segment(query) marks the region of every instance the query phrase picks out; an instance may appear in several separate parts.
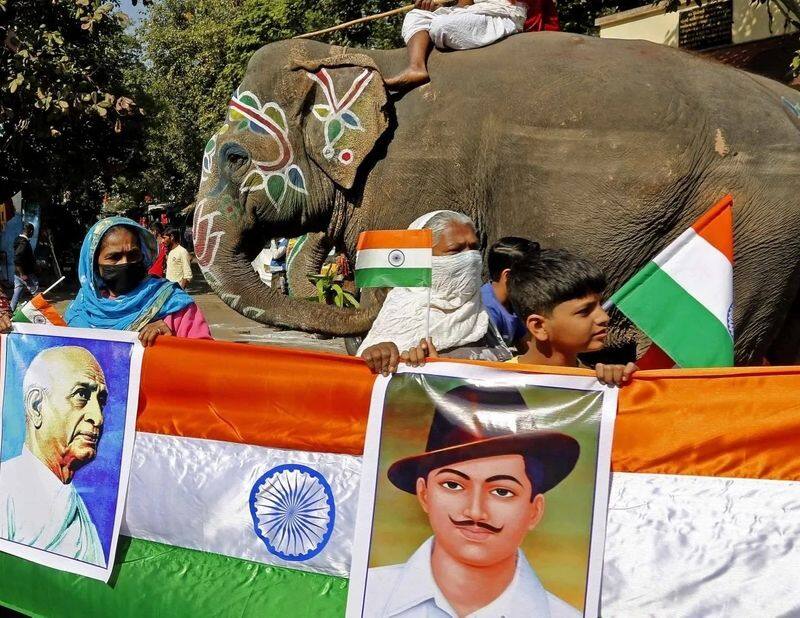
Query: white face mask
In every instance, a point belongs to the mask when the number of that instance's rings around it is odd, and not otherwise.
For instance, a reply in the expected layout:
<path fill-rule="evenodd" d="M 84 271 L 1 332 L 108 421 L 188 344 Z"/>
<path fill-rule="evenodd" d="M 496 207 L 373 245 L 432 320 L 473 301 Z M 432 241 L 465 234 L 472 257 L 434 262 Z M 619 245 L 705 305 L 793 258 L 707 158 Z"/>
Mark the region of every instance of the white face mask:
<path fill-rule="evenodd" d="M 459 307 L 478 293 L 481 286 L 482 260 L 480 252 L 476 250 L 468 250 L 452 255 L 432 257 L 432 297 L 446 301 L 454 308 Z"/>

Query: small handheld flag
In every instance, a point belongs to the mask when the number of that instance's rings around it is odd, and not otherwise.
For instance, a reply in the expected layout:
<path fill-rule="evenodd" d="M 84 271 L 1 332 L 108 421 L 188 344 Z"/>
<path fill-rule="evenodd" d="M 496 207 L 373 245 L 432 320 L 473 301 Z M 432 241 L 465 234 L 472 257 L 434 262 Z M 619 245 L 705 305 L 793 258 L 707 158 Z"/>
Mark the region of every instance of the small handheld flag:
<path fill-rule="evenodd" d="M 22 323 L 45 324 L 49 324 L 57 326 L 66 326 L 66 323 L 57 311 L 44 297 L 42 293 L 38 293 L 30 301 L 17 308 L 12 316 L 12 322 Z"/>
<path fill-rule="evenodd" d="M 358 240 L 355 270 L 355 285 L 360 288 L 379 287 L 430 287 L 432 276 L 432 232 L 428 229 L 421 230 L 390 230 L 361 232 Z"/>
<path fill-rule="evenodd" d="M 732 197 L 728 195 L 716 204 L 626 283 L 610 299 L 609 306 L 615 306 L 651 339 L 678 367 L 717 367 L 732 366 L 734 360 L 733 315 L 733 244 Z"/>

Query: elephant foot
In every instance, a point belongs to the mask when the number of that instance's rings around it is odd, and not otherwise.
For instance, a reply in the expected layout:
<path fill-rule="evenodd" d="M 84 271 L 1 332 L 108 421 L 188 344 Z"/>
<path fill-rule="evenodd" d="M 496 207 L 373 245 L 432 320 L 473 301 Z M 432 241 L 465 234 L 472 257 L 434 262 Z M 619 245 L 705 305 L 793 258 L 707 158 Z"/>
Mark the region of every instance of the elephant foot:
<path fill-rule="evenodd" d="M 388 90 L 395 92 L 399 92 L 409 90 L 428 82 L 430 78 L 427 69 L 423 68 L 417 68 L 409 67 L 399 74 L 383 80 Z"/>

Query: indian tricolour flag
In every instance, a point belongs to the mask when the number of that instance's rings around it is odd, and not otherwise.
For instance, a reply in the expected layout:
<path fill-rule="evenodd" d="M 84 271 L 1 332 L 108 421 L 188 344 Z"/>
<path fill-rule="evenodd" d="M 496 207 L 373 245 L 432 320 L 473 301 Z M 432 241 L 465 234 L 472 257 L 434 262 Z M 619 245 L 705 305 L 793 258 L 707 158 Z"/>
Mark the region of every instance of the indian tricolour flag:
<path fill-rule="evenodd" d="M 56 309 L 44 298 L 42 293 L 35 295 L 30 301 L 17 308 L 12 317 L 12 321 L 20 323 L 47 324 L 58 326 L 66 326 L 66 323 Z"/>
<path fill-rule="evenodd" d="M 392 230 L 370 231 L 361 233 L 358 240 L 355 270 L 355 285 L 360 288 L 377 287 L 430 287 L 432 274 L 432 232 L 428 229 L 421 230 Z"/>
<path fill-rule="evenodd" d="M 44 567 L 0 552 L 0 604 L 31 616 L 238 616 L 335 617 L 344 616 L 353 536 L 367 532 L 354 529 L 362 452 L 374 377 L 360 359 L 316 352 L 167 337 L 144 352 L 140 404 L 124 527 L 110 584 Z M 603 574 L 602 616 L 800 616 L 800 551 L 800 459 L 798 455 L 800 367 L 752 367 L 640 373 L 620 392 L 612 452 L 612 479 Z M 505 375 L 528 370 L 524 365 L 501 366 Z M 562 569 L 579 568 L 567 561 Z"/>
<path fill-rule="evenodd" d="M 726 196 L 669 245 L 611 297 L 609 304 L 615 306 L 639 328 L 680 367 L 709 367 L 732 366 L 734 345 L 732 312 L 733 308 L 733 233 L 731 196 Z"/>

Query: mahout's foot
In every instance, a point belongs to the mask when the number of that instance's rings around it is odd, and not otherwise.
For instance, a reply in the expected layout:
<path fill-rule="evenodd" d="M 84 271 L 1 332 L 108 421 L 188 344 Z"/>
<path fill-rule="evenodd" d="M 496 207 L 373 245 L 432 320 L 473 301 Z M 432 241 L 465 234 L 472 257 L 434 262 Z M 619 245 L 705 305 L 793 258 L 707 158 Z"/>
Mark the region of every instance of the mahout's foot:
<path fill-rule="evenodd" d="M 390 91 L 400 91 L 412 89 L 418 86 L 428 82 L 430 78 L 427 70 L 414 68 L 409 67 L 397 75 L 384 80 L 385 84 Z"/>

